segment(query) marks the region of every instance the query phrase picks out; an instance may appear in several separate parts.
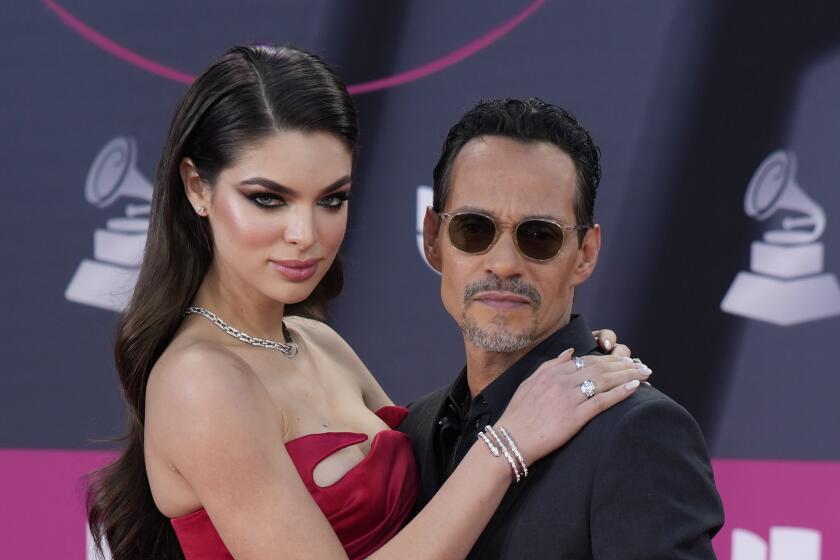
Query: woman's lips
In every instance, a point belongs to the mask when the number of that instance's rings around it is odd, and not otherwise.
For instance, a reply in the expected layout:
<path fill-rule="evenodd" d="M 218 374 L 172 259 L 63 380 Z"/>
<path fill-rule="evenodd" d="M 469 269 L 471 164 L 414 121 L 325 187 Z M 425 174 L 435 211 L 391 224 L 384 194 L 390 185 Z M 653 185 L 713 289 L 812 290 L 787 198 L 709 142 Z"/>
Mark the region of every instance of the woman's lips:
<path fill-rule="evenodd" d="M 319 263 L 321 259 L 309 259 L 304 261 L 296 260 L 273 260 L 269 261 L 274 268 L 290 281 L 297 282 L 301 282 L 306 280 L 313 276 L 317 269 Z"/>

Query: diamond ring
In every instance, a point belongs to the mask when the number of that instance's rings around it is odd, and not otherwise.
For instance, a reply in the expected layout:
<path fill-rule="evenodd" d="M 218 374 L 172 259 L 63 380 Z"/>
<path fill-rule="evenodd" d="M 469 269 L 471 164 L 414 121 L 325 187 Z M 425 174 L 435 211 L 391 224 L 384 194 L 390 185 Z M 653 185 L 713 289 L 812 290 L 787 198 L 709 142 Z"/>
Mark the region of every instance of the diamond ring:
<path fill-rule="evenodd" d="M 585 364 L 582 358 L 580 357 L 575 357 L 574 360 L 575 365 L 577 370 L 580 370 L 584 368 Z"/>
<path fill-rule="evenodd" d="M 596 387 L 594 382 L 590 379 L 586 379 L 580 386 L 580 390 L 588 399 L 593 397 L 596 393 Z"/>

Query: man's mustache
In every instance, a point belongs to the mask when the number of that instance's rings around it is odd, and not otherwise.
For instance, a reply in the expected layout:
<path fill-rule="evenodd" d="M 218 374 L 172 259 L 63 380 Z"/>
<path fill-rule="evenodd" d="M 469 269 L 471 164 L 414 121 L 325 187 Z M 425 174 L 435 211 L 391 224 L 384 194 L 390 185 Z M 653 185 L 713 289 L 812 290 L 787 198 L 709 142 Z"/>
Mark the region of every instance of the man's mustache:
<path fill-rule="evenodd" d="M 464 295 L 464 302 L 468 303 L 479 293 L 491 291 L 500 292 L 507 292 L 524 297 L 530 300 L 535 308 L 541 306 L 541 296 L 535 287 L 519 279 L 506 279 L 493 275 L 482 280 L 471 283 L 465 288 Z"/>

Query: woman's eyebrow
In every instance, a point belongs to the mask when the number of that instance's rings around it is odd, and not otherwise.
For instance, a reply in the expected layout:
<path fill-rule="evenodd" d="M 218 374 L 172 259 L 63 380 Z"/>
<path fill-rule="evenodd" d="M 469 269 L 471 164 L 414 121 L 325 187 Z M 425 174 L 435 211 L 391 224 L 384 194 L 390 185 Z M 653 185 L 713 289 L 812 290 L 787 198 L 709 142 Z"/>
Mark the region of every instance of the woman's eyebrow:
<path fill-rule="evenodd" d="M 245 179 L 238 184 L 242 185 L 261 186 L 278 193 L 290 196 L 296 196 L 299 192 L 289 187 L 267 178 L 258 176 Z M 350 182 L 351 178 L 348 174 L 321 189 L 320 194 L 326 194 L 344 186 Z"/>

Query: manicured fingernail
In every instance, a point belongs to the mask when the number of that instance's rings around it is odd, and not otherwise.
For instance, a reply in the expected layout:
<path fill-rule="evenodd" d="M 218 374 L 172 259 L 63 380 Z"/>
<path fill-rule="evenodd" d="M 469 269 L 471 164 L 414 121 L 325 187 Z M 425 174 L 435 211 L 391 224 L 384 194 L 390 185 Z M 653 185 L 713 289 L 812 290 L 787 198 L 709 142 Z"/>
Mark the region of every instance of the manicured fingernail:
<path fill-rule="evenodd" d="M 641 374 L 649 376 L 650 375 L 653 373 L 651 368 L 646 367 L 641 370 L 640 371 Z"/>
<path fill-rule="evenodd" d="M 558 358 L 574 352 L 574 350 L 573 348 L 569 348 L 558 355 Z"/>
<path fill-rule="evenodd" d="M 611 350 L 612 346 L 613 346 L 611 340 L 609 339 L 605 339 L 604 342 L 604 346 L 606 350 Z"/>
<path fill-rule="evenodd" d="M 644 384 L 648 386 L 652 386 L 649 382 L 645 381 L 643 381 Z"/>
<path fill-rule="evenodd" d="M 640 385 L 640 381 L 638 380 L 634 380 L 625 384 L 624 387 L 626 390 L 631 391 L 635 389 Z"/>

